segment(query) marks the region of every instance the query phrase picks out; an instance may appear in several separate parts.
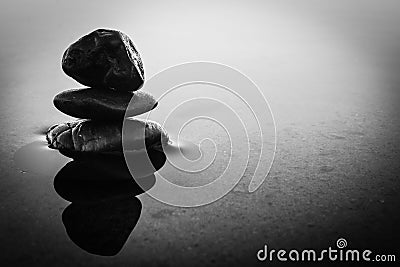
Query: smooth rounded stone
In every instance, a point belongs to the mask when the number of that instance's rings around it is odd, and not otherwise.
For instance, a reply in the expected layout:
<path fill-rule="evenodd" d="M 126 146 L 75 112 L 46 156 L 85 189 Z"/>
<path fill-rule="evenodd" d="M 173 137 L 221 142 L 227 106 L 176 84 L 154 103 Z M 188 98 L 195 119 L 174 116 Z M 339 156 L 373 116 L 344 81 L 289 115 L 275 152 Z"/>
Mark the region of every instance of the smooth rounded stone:
<path fill-rule="evenodd" d="M 136 116 L 148 112 L 157 106 L 157 102 L 153 96 L 143 91 L 129 92 L 119 92 L 111 90 L 102 90 L 95 88 L 85 88 L 83 89 L 74 89 L 63 91 L 55 96 L 53 102 L 55 107 L 62 112 L 73 117 L 85 119 L 107 120 L 118 119 L 122 119 L 126 111 L 126 116 Z M 129 105 L 131 100 L 133 104 Z"/>
<path fill-rule="evenodd" d="M 69 46 L 63 55 L 62 62 L 62 68 L 66 74 L 85 86 L 95 87 L 110 88 L 121 91 L 136 91 L 144 84 L 144 70 L 142 61 L 140 55 L 132 41 L 127 35 L 117 30 L 102 29 L 98 29 L 82 37 L 74 43 Z"/>
<path fill-rule="evenodd" d="M 122 130 L 123 121 L 104 121 L 79 120 L 70 122 L 58 124 L 50 127 L 45 136 L 50 148 L 57 149 L 64 154 L 73 158 L 81 156 L 84 154 L 93 154 L 100 153 L 114 155 L 122 155 L 123 150 L 122 143 Z M 141 151 L 151 149 L 162 151 L 162 146 L 169 142 L 169 137 L 165 130 L 156 122 L 134 118 L 125 119 L 124 128 L 125 134 L 124 139 L 125 151 Z"/>

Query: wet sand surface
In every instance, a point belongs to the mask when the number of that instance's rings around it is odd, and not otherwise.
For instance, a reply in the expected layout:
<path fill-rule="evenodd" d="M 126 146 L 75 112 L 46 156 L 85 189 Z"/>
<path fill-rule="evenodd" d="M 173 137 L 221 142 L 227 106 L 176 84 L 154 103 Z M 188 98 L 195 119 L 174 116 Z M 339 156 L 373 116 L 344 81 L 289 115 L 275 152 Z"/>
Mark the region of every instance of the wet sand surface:
<path fill-rule="evenodd" d="M 310 0 L 303 6 L 285 0 L 283 4 L 258 2 L 252 6 L 238 4 L 226 11 L 223 4 L 184 6 L 177 3 L 166 6 L 135 5 L 132 19 L 125 10 L 117 19 L 106 15 L 119 10 L 117 6 L 95 12 L 84 4 L 79 11 L 69 5 L 46 3 L 8 6 L 9 16 L 2 7 L 0 53 L 0 112 L 1 116 L 0 141 L 0 230 L 2 240 L 0 258 L 1 266 L 107 266 L 178 265 L 207 266 L 211 265 L 230 266 L 265 264 L 257 261 L 256 254 L 265 244 L 274 249 L 310 248 L 323 249 L 335 245 L 337 238 L 344 237 L 351 248 L 370 249 L 375 253 L 398 254 L 400 169 L 399 140 L 400 135 L 398 110 L 400 55 L 397 43 L 400 39 L 398 5 L 393 1 L 348 5 L 343 0 L 328 7 Z M 70 119 L 52 107 L 52 98 L 61 90 L 81 87 L 63 74 L 60 65 L 62 50 L 81 35 L 101 26 L 121 29 L 131 36 L 142 53 L 147 77 L 171 65 L 194 60 L 206 60 L 219 62 L 236 67 L 254 80 L 266 96 L 275 115 L 278 141 L 275 161 L 265 183 L 251 195 L 247 189 L 255 164 L 255 153 L 250 153 L 250 163 L 241 182 L 228 195 L 216 202 L 199 208 L 176 208 L 159 202 L 144 194 L 137 196 L 118 196 L 109 201 L 95 201 L 90 204 L 64 200 L 56 190 L 54 175 L 37 175 L 23 170 L 12 160 L 17 149 L 38 139 L 38 133 L 48 126 Z M 63 186 L 63 195 L 79 195 L 82 188 Z M 105 190 L 94 182 L 85 185 L 85 190 Z M 69 17 L 83 17 L 86 11 L 85 23 L 72 22 Z M 97 256 L 80 248 L 104 254 L 118 254 L 111 257 Z M 208 20 L 203 22 L 201 13 L 210 11 Z M 218 146 L 227 147 L 227 140 L 218 139 Z M 183 174 L 177 174 L 176 181 L 185 181 Z"/>

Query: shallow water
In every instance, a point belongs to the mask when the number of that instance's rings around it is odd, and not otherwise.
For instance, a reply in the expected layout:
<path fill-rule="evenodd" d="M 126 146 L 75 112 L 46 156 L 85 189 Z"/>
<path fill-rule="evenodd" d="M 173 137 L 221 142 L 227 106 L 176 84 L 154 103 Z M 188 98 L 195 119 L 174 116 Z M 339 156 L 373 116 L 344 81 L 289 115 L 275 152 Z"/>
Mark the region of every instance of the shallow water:
<path fill-rule="evenodd" d="M 24 146 L 17 150 L 14 156 L 14 160 L 16 161 L 18 168 L 22 171 L 40 175 L 44 175 L 46 177 L 52 177 L 67 163 L 72 160 L 71 159 L 61 154 L 56 150 L 48 148 L 48 144 L 44 136 L 42 136 L 43 140 L 41 141 L 35 141 Z"/>
<path fill-rule="evenodd" d="M 105 156 L 93 159 L 74 160 L 63 155 L 56 150 L 48 148 L 44 135 L 36 137 L 43 141 L 35 141 L 22 147 L 15 152 L 14 159 L 18 168 L 25 173 L 31 173 L 53 181 L 54 189 L 60 197 L 72 203 L 62 212 L 62 221 L 68 235 L 75 244 L 87 252 L 97 255 L 110 256 L 115 255 L 121 250 L 139 219 L 142 206 L 140 201 L 135 196 L 143 193 L 155 184 L 155 177 L 151 170 L 142 168 L 134 174 L 135 180 L 127 167 L 123 157 Z M 165 155 L 157 151 L 152 151 L 149 155 L 152 161 L 154 170 L 160 169 L 165 164 Z M 140 158 L 134 153 L 130 153 L 130 156 Z"/>
<path fill-rule="evenodd" d="M 25 145 L 17 150 L 14 156 L 14 160 L 21 171 L 41 175 L 47 177 L 54 177 L 57 172 L 65 165 L 74 160 L 62 154 L 58 150 L 49 148 L 44 135 L 36 138 L 41 139 Z M 175 167 L 188 172 L 199 172 L 206 169 L 212 164 L 214 159 L 204 159 L 200 146 L 188 141 L 180 140 L 179 142 L 171 140 L 168 144 L 164 146 L 164 152 L 168 160 L 167 162 Z M 147 176 L 160 169 L 164 164 L 159 163 L 164 160 L 162 152 L 154 151 L 147 152 L 143 151 L 125 151 L 125 159 L 132 162 L 135 166 L 132 175 L 137 178 L 141 178 Z M 96 166 L 103 170 L 114 179 L 122 178 L 123 179 L 132 178 L 127 174 L 121 172 L 122 166 L 126 163 L 121 153 L 121 157 L 115 156 L 101 155 L 101 152 L 98 157 L 85 159 L 87 165 Z M 188 170 L 188 167 L 194 168 L 198 168 L 198 161 L 204 162 L 205 160 L 207 165 L 194 170 Z M 151 167 L 147 165 L 144 157 L 149 157 L 154 161 Z M 121 165 L 116 167 L 115 163 Z M 93 179 L 97 179 L 96 175 Z"/>
<path fill-rule="evenodd" d="M 92 157 L 73 159 L 63 155 L 58 150 L 49 148 L 43 131 L 39 131 L 36 136 L 38 140 L 23 146 L 16 151 L 14 159 L 18 169 L 25 173 L 29 173 L 52 179 L 54 188 L 58 195 L 68 201 L 73 202 L 62 212 L 62 220 L 68 235 L 74 243 L 86 251 L 96 255 L 111 256 L 117 254 L 122 248 L 128 237 L 134 228 L 139 218 L 141 210 L 141 202 L 133 196 L 139 195 L 152 188 L 157 180 L 153 172 L 159 171 L 162 173 L 162 169 L 165 163 L 176 169 L 187 172 L 188 174 L 203 171 L 211 165 L 215 159 L 205 159 L 207 166 L 201 166 L 197 163 L 204 160 L 200 146 L 188 141 L 182 140 L 178 142 L 171 139 L 164 147 L 165 154 L 159 151 L 153 151 L 125 152 L 125 158 L 122 156 L 99 155 Z M 132 171 L 127 167 L 125 159 L 133 163 L 134 167 Z M 151 160 L 152 166 L 148 166 L 147 157 Z"/>

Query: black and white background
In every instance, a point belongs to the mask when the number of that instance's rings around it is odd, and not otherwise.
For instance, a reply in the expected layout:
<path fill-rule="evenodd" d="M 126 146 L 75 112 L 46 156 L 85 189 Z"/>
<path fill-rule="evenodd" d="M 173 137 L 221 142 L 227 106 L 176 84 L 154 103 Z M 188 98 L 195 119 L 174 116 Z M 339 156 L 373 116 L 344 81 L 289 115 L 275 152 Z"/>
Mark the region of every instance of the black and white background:
<path fill-rule="evenodd" d="M 3 1 L 0 5 L 0 173 L 0 266 L 177 266 L 229 266 L 265 265 L 257 261 L 256 254 L 265 244 L 276 249 L 326 248 L 334 245 L 338 238 L 345 238 L 351 248 L 368 248 L 377 253 L 398 255 L 399 228 L 399 136 L 398 102 L 400 94 L 400 3 L 396 1 L 343 1 L 131 1 Z M 142 205 L 140 218 L 117 256 L 104 257 L 85 252 L 70 240 L 62 220 L 62 212 L 70 203 L 59 196 L 54 189 L 53 178 L 21 171 L 13 160 L 14 152 L 38 137 L 34 133 L 46 126 L 70 119 L 52 106 L 53 96 L 62 90 L 82 87 L 61 71 L 61 56 L 68 45 L 95 28 L 120 29 L 131 37 L 141 53 L 147 78 L 170 66 L 185 62 L 198 61 L 218 62 L 235 68 L 252 78 L 267 98 L 275 117 L 277 132 L 277 149 L 273 166 L 264 184 L 252 195 L 246 190 L 254 166 L 250 165 L 242 180 L 234 190 L 217 202 L 197 208 L 181 208 L 165 205 L 144 194 L 138 197 Z M 127 212 L 120 207 L 136 208 L 138 204 L 130 200 L 125 204 L 121 201 L 114 206 L 98 206 L 90 208 L 100 225 L 111 216 L 124 216 Z M 83 208 L 79 206 L 74 221 L 85 220 Z M 111 231 L 106 233 L 110 239 L 119 234 Z M 122 209 L 119 215 L 112 211 Z M 222 147 L 225 141 L 218 139 Z"/>

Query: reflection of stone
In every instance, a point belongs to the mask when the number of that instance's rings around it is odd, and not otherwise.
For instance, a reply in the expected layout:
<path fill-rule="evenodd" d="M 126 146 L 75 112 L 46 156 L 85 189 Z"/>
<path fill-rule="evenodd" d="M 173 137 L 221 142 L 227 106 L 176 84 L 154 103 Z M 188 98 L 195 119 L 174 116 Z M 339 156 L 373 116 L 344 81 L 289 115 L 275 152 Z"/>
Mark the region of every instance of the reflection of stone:
<path fill-rule="evenodd" d="M 149 176 L 136 179 L 133 179 L 126 167 L 123 169 L 117 170 L 109 170 L 107 174 L 102 168 L 95 168 L 94 166 L 78 161 L 72 161 L 63 167 L 57 174 L 54 179 L 54 187 L 57 193 L 63 198 L 72 202 L 84 202 L 101 200 L 123 195 L 135 196 L 141 194 L 146 190 L 148 190 L 155 184 L 155 178 L 154 174 L 150 174 Z M 108 174 L 113 171 L 115 171 L 114 175 Z"/>
<path fill-rule="evenodd" d="M 121 91 L 136 91 L 143 85 L 144 79 L 144 70 L 141 58 L 133 43 L 127 35 L 119 31 L 103 29 L 98 29 L 84 36 L 74 43 L 70 45 L 63 55 L 62 63 L 62 67 L 65 73 L 80 83 L 87 86 L 94 87 L 111 88 Z"/>
<path fill-rule="evenodd" d="M 148 153 L 152 165 L 145 170 L 138 163 L 138 170 L 134 170 L 135 178 L 134 180 L 127 166 L 123 157 L 115 157 L 95 155 L 81 160 L 75 160 L 68 163 L 58 172 L 54 179 L 54 187 L 57 193 L 65 199 L 72 202 L 81 201 L 89 201 L 109 198 L 121 195 L 130 195 L 132 196 L 140 194 L 150 189 L 155 184 L 155 177 L 153 173 L 162 167 L 166 161 L 166 157 L 162 152 L 156 151 L 149 151 Z"/>
<path fill-rule="evenodd" d="M 74 243 L 87 252 L 98 255 L 109 256 L 116 255 L 122 248 L 139 219 L 142 207 L 140 201 L 134 197 L 148 190 L 155 184 L 155 177 L 153 172 L 162 167 L 166 159 L 163 152 L 149 150 L 148 154 L 154 169 L 145 177 L 133 179 L 123 157 L 109 156 L 104 156 L 100 153 L 95 153 L 91 156 L 68 162 L 57 174 L 54 179 L 54 188 L 61 197 L 72 202 L 63 212 L 62 219 L 68 235 Z"/>
<path fill-rule="evenodd" d="M 63 211 L 62 218 L 67 234 L 75 244 L 87 252 L 98 255 L 109 256 L 115 255 L 120 251 L 127 240 L 130 234 L 136 225 L 141 213 L 142 206 L 139 200 L 135 197 L 120 197 L 111 199 L 94 202 L 84 203 L 75 202 L 71 204 Z"/>
<path fill-rule="evenodd" d="M 150 149 L 146 150 L 142 150 L 137 152 L 125 152 L 125 154 L 117 153 L 107 153 L 85 152 L 73 152 L 60 150 L 61 154 L 74 159 L 89 168 L 93 168 L 102 172 L 103 176 L 108 174 L 114 180 L 129 178 L 133 176 L 136 178 L 145 177 L 155 172 L 165 164 L 166 160 L 166 155 L 162 152 L 157 150 Z M 125 160 L 132 163 L 130 166 L 134 166 L 134 169 L 129 172 Z"/>
<path fill-rule="evenodd" d="M 123 119 L 126 111 L 126 116 L 135 116 L 152 110 L 156 105 L 156 101 L 152 95 L 143 91 L 129 92 L 118 92 L 111 90 L 104 90 L 93 88 L 86 88 L 82 89 L 78 89 L 66 90 L 56 95 L 53 101 L 56 108 L 62 112 L 73 117 L 88 119 L 105 120 L 116 119 L 118 120 Z M 129 104 L 129 109 L 127 109 Z"/>

